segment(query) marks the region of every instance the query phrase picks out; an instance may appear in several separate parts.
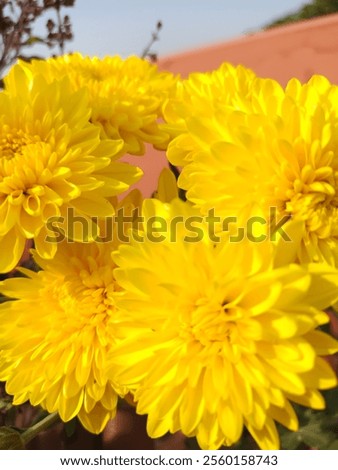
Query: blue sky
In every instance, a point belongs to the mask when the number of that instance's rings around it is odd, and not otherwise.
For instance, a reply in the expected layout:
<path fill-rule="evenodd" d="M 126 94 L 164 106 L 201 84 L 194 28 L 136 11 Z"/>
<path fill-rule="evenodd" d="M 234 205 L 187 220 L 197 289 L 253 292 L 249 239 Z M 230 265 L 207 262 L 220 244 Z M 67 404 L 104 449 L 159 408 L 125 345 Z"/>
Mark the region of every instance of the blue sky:
<path fill-rule="evenodd" d="M 84 54 L 101 56 L 119 54 L 125 57 L 131 54 L 140 54 L 147 43 L 158 20 L 163 21 L 163 28 L 160 35 L 160 41 L 153 47 L 161 57 L 166 55 L 200 46 L 224 41 L 248 33 L 256 31 L 272 20 L 286 13 L 293 12 L 306 3 L 306 0 L 164 0 L 76 0 L 75 8 L 63 9 L 64 13 L 70 14 L 74 33 L 74 41 L 67 46 L 67 51 L 78 51 Z"/>

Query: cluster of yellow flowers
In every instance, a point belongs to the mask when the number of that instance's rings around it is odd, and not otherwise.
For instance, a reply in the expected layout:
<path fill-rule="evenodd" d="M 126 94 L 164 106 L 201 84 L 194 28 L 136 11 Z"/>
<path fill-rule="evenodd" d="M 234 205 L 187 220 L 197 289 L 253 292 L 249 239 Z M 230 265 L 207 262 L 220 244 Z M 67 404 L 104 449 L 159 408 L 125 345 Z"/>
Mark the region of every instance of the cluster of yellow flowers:
<path fill-rule="evenodd" d="M 139 58 L 89 58 L 76 54 L 42 61 L 20 62 L 9 71 L 0 95 L 0 272 L 7 273 L 18 265 L 27 240 L 33 240 L 32 256 L 41 270 L 17 269 L 24 275 L 0 282 L 0 292 L 8 298 L 0 307 L 0 379 L 16 405 L 29 401 L 68 421 L 77 416 L 86 429 L 99 434 L 116 412 L 118 397 L 132 395 L 138 414 L 148 414 L 147 431 L 154 438 L 181 430 L 188 437 L 195 436 L 202 449 L 215 449 L 238 442 L 245 426 L 262 449 L 278 449 L 279 439 L 275 421 L 294 431 L 299 424 L 291 402 L 320 410 L 326 406 L 319 390 L 337 386 L 337 377 L 323 356 L 338 352 L 338 342 L 317 328 L 330 320 L 324 310 L 338 302 L 338 87 L 317 75 L 304 85 L 294 79 L 283 89 L 276 81 L 258 78 L 250 69 L 224 64 L 212 73 L 195 73 L 184 81 Z M 168 168 L 161 174 L 155 199 L 144 199 L 136 189 L 124 194 L 143 174 L 138 167 L 119 161 L 124 154 L 145 155 L 145 142 L 165 151 L 169 161 L 182 169 L 177 182 Z M 86 225 L 85 232 L 66 222 L 71 218 Z M 186 191 L 186 202 L 177 198 L 178 188 Z M 50 237 L 50 227 L 57 229 L 57 236 Z"/>

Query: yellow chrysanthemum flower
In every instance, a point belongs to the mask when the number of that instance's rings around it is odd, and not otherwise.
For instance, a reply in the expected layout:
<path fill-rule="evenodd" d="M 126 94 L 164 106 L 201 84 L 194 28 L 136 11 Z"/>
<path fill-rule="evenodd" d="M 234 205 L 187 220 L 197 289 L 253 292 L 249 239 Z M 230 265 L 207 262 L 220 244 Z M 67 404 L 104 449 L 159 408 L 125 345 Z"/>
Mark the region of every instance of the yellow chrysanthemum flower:
<path fill-rule="evenodd" d="M 333 387 L 338 383 L 335 375 L 326 361 L 319 356 L 338 351 L 338 343 L 328 335 L 316 330 L 317 326 L 328 322 L 328 316 L 322 310 L 336 298 L 338 278 L 336 269 L 325 264 L 298 265 L 294 264 L 282 265 L 283 258 L 276 247 L 268 243 L 231 243 L 224 241 L 216 244 L 208 238 L 206 228 L 199 224 L 204 236 L 188 244 L 186 237 L 197 224 L 196 214 L 188 223 L 190 208 L 176 201 L 168 205 L 153 200 L 145 204 L 145 221 L 156 215 L 167 222 L 161 224 L 163 237 L 159 243 L 145 236 L 143 241 L 121 246 L 113 256 L 118 267 L 115 271 L 116 279 L 125 290 L 116 304 L 128 314 L 131 328 L 138 323 L 145 329 L 136 334 L 132 332 L 112 353 L 113 372 L 121 383 L 135 391 L 138 414 L 148 414 L 147 428 L 149 435 L 154 438 L 180 430 L 187 436 L 196 436 L 199 444 L 204 449 L 216 449 L 223 445 L 229 446 L 239 440 L 245 425 L 262 449 L 275 449 L 279 447 L 279 439 L 275 424 L 276 420 L 291 430 L 297 430 L 298 422 L 291 402 L 318 409 L 324 408 L 324 401 L 318 390 Z M 172 230 L 178 230 L 178 235 L 174 243 Z"/>
<path fill-rule="evenodd" d="M 195 143 L 194 152 L 187 161 L 178 182 L 179 186 L 187 190 L 187 198 L 198 206 L 205 215 L 212 208 L 219 217 L 236 216 L 240 223 L 255 215 L 258 207 L 268 224 L 274 218 L 274 223 L 291 218 L 302 222 L 300 242 L 297 257 L 300 262 L 325 261 L 333 265 L 338 264 L 338 214 L 337 210 L 338 164 L 336 153 L 338 139 L 336 130 L 338 123 L 338 87 L 330 84 L 325 77 L 315 76 L 304 86 L 296 79 L 290 81 L 285 90 L 274 80 L 256 80 L 253 85 L 249 107 L 240 109 L 229 106 L 227 99 L 221 99 L 215 112 L 210 116 L 209 108 L 196 114 L 192 108 L 189 115 L 184 111 L 182 117 L 186 122 L 186 131 L 172 142 L 168 150 L 168 159 L 175 163 L 178 150 L 186 152 L 185 139 L 193 139 Z"/>
<path fill-rule="evenodd" d="M 45 60 L 34 60 L 29 64 L 20 61 L 20 65 L 28 72 L 41 73 L 50 81 L 57 80 L 66 75 L 70 80 L 74 90 L 85 88 L 89 94 L 91 108 L 91 121 L 100 127 L 102 137 L 114 139 L 122 139 L 124 143 L 123 152 L 142 156 L 145 152 L 144 142 L 148 142 L 157 147 L 165 148 L 168 140 L 168 134 L 158 127 L 158 119 L 162 116 L 161 107 L 170 90 L 174 85 L 176 80 L 170 72 L 159 72 L 157 66 L 145 60 L 135 56 L 124 59 L 118 56 L 108 56 L 102 59 L 95 57 L 84 57 L 78 53 Z M 5 80 L 6 88 L 11 87 L 10 80 Z"/>
<path fill-rule="evenodd" d="M 74 92 L 66 77 L 49 85 L 41 75 L 33 75 L 29 78 L 20 67 L 15 66 L 10 73 L 11 89 L 0 93 L 0 252 L 0 272 L 7 272 L 15 267 L 23 251 L 26 239 L 33 239 L 38 253 L 43 257 L 52 257 L 56 250 L 56 244 L 46 242 L 46 222 L 53 217 L 67 219 L 70 209 L 75 217 L 81 217 L 87 220 L 89 225 L 93 225 L 92 217 L 105 217 L 112 214 L 114 208 L 107 199 L 124 191 L 142 175 L 141 169 L 116 160 L 123 141 L 101 140 L 98 128 L 89 122 L 90 110 L 85 90 Z"/>
<path fill-rule="evenodd" d="M 173 165 L 184 166 L 193 160 L 195 152 L 199 150 L 201 143 L 198 135 L 189 132 L 191 118 L 198 116 L 204 120 L 213 122 L 215 114 L 223 113 L 225 105 L 233 110 L 250 110 L 256 76 L 253 71 L 242 66 L 235 67 L 229 63 L 224 63 L 217 70 L 206 73 L 191 73 L 189 79 L 178 81 L 175 91 L 166 102 L 163 111 L 166 124 L 162 127 L 169 132 L 172 138 L 177 137 L 169 144 L 168 153 L 168 158 Z"/>
<path fill-rule="evenodd" d="M 27 269 L 20 269 L 28 277 L 8 279 L 0 283 L 0 293 L 18 300 L 9 300 L 0 305 L 0 381 L 6 381 L 6 391 L 14 397 L 13 402 L 16 406 L 29 400 L 33 406 L 40 405 L 50 412 L 58 412 L 64 422 L 77 416 L 85 428 L 94 433 L 101 432 L 109 420 L 115 416 L 118 395 L 125 395 L 125 390 L 113 378 L 108 379 L 106 371 L 109 352 L 118 341 L 124 337 L 123 324 L 125 316 L 116 306 L 116 299 L 120 294 L 121 289 L 114 277 L 114 264 L 111 258 L 111 252 L 118 244 L 115 224 L 113 233 L 108 226 L 105 234 L 110 239 L 100 243 L 76 243 L 62 242 L 53 260 L 43 260 L 34 252 L 34 258 L 43 270 L 36 273 Z M 135 195 L 129 195 L 121 205 L 126 215 L 134 209 Z"/>

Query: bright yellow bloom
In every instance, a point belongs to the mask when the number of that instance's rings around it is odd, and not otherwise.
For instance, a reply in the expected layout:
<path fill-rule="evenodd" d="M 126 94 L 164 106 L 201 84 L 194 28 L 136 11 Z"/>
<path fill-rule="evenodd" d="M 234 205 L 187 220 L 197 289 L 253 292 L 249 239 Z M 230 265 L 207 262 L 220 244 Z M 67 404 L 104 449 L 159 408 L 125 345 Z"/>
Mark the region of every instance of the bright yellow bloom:
<path fill-rule="evenodd" d="M 85 90 L 74 93 L 66 77 L 60 81 L 48 84 L 40 74 L 28 78 L 20 67 L 15 66 L 10 73 L 11 90 L 0 93 L 0 272 L 7 272 L 15 267 L 23 251 L 26 239 L 34 239 L 36 249 L 41 257 L 52 257 L 56 250 L 56 244 L 46 242 L 46 223 L 52 217 L 66 217 L 71 208 L 75 217 L 81 216 L 92 226 L 91 216 L 104 217 L 111 215 L 114 209 L 107 199 L 124 191 L 141 176 L 141 170 L 128 164 L 116 161 L 119 152 L 123 144 L 121 141 L 101 140 L 98 128 L 89 122 L 90 110 Z"/>
<path fill-rule="evenodd" d="M 118 394 L 124 395 L 125 391 L 113 378 L 108 379 L 106 371 L 107 358 L 111 349 L 123 335 L 124 314 L 116 307 L 116 299 L 121 290 L 114 277 L 114 264 L 111 258 L 111 250 L 119 244 L 114 234 L 107 243 L 77 243 L 61 242 L 54 260 L 43 260 L 35 253 L 34 258 L 43 270 L 36 273 L 26 269 L 21 270 L 28 277 L 8 279 L 0 284 L 0 291 L 7 296 L 16 299 L 0 304 L 0 381 L 6 381 L 6 391 L 14 397 L 14 404 L 18 405 L 28 400 L 35 406 L 40 405 L 51 413 L 57 411 L 64 422 L 77 416 L 85 428 L 94 433 L 101 432 L 109 420 L 115 416 Z M 130 194 L 122 204 L 127 215 L 133 207 L 133 199 Z"/>
<path fill-rule="evenodd" d="M 218 70 L 207 73 L 191 73 L 189 78 L 178 82 L 174 93 L 166 103 L 163 110 L 166 123 L 163 127 L 175 138 L 169 145 L 168 158 L 173 165 L 184 166 L 194 158 L 194 153 L 200 149 L 201 143 L 198 135 L 190 132 L 190 119 L 199 116 L 203 121 L 209 121 L 210 124 L 214 123 L 214 116 L 220 113 L 224 113 L 225 106 L 232 110 L 250 110 L 256 77 L 253 71 L 242 66 L 235 67 L 229 63 L 223 63 Z M 212 129 L 207 137 L 212 138 Z"/>
<path fill-rule="evenodd" d="M 108 56 L 102 59 L 95 57 L 84 57 L 78 53 L 41 61 L 34 60 L 29 64 L 20 61 L 21 66 L 27 71 L 42 73 L 48 81 L 57 80 L 66 75 L 70 79 L 74 90 L 85 88 L 89 94 L 91 109 L 91 121 L 100 127 L 102 137 L 114 139 L 122 139 L 124 143 L 123 152 L 142 156 L 145 152 L 144 143 L 148 142 L 158 147 L 166 146 L 168 139 L 167 133 L 160 130 L 157 122 L 161 115 L 161 107 L 170 90 L 175 83 L 174 76 L 168 72 L 159 72 L 157 66 L 136 56 L 132 56 L 124 60 L 118 56 Z M 10 83 L 6 80 L 6 87 L 10 87 Z"/>
<path fill-rule="evenodd" d="M 337 131 L 338 119 L 338 87 L 330 84 L 324 77 L 315 76 L 306 84 L 302 85 L 295 79 L 290 81 L 285 90 L 274 80 L 255 80 L 251 92 L 249 106 L 236 109 L 221 97 L 214 112 L 210 113 L 209 107 L 196 113 L 191 106 L 189 115 L 186 110 L 181 114 L 186 123 L 186 129 L 182 135 L 173 140 L 168 150 L 168 158 L 175 163 L 179 152 L 188 153 L 184 143 L 189 139 L 194 141 L 194 151 L 185 157 L 185 164 L 178 185 L 187 190 L 187 197 L 205 213 L 212 208 L 219 217 L 236 216 L 240 222 L 255 214 L 258 207 L 268 224 L 273 216 L 276 221 L 291 218 L 302 222 L 297 258 L 300 262 L 325 261 L 333 265 L 338 265 L 338 201 L 337 197 L 338 183 Z M 219 95 L 215 94 L 214 99 L 218 100 Z"/>
<path fill-rule="evenodd" d="M 321 310 L 329 305 L 337 295 L 338 275 L 336 269 L 325 264 L 299 265 L 293 264 L 283 265 L 283 253 L 269 243 L 230 243 L 225 240 L 216 244 L 209 239 L 205 230 L 202 240 L 188 243 L 184 238 L 191 230 L 188 224 L 189 207 L 176 201 L 166 205 L 154 200 L 145 204 L 146 220 L 156 214 L 166 220 L 169 228 L 164 234 L 165 239 L 158 243 L 145 238 L 144 242 L 121 246 L 114 256 L 116 264 L 115 277 L 124 290 L 116 304 L 128 314 L 131 330 L 138 322 L 149 329 L 131 334 L 117 346 L 112 356 L 114 374 L 122 384 L 134 390 L 138 414 L 148 414 L 147 431 L 152 438 L 180 430 L 187 436 L 196 436 L 199 444 L 204 449 L 216 449 L 223 445 L 229 446 L 239 440 L 245 425 L 262 449 L 274 449 L 280 446 L 275 420 L 292 430 L 297 430 L 298 422 L 291 402 L 318 409 L 324 408 L 324 401 L 318 390 L 333 387 L 337 384 L 335 374 L 320 355 L 329 354 L 338 350 L 338 343 L 328 335 L 316 330 L 317 326 L 328 322 L 328 316 Z M 172 232 L 178 223 L 173 221 L 183 214 L 186 225 L 181 221 L 177 241 L 173 242 Z"/>

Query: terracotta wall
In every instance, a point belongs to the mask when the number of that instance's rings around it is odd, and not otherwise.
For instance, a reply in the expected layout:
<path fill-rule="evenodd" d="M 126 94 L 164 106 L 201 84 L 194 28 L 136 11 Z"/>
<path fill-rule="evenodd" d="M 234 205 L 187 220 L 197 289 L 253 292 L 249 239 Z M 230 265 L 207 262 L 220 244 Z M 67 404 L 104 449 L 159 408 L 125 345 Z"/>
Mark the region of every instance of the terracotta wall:
<path fill-rule="evenodd" d="M 306 21 L 291 25 L 280 27 L 267 31 L 245 36 L 234 40 L 166 57 L 160 60 L 159 64 L 160 68 L 181 74 L 185 78 L 190 72 L 203 71 L 210 71 L 217 68 L 223 61 L 229 61 L 235 65 L 242 64 L 253 69 L 259 76 L 274 78 L 284 85 L 291 77 L 296 77 L 303 81 L 305 81 L 314 74 L 324 74 L 334 83 L 338 84 L 338 13 L 313 20 Z M 138 185 L 145 196 L 149 196 L 156 186 L 156 182 L 160 171 L 166 163 L 165 157 L 161 153 L 149 150 L 146 156 L 136 159 L 130 157 L 128 160 L 141 166 L 146 175 Z"/>
<path fill-rule="evenodd" d="M 215 69 L 224 61 L 228 61 L 236 65 L 241 64 L 251 68 L 260 76 L 273 78 L 284 84 L 293 76 L 305 81 L 314 74 L 324 74 L 333 82 L 338 84 L 338 14 L 334 14 L 312 20 L 305 21 L 246 36 L 227 42 L 163 58 L 160 62 L 160 67 L 186 76 L 193 71 L 207 71 Z"/>

